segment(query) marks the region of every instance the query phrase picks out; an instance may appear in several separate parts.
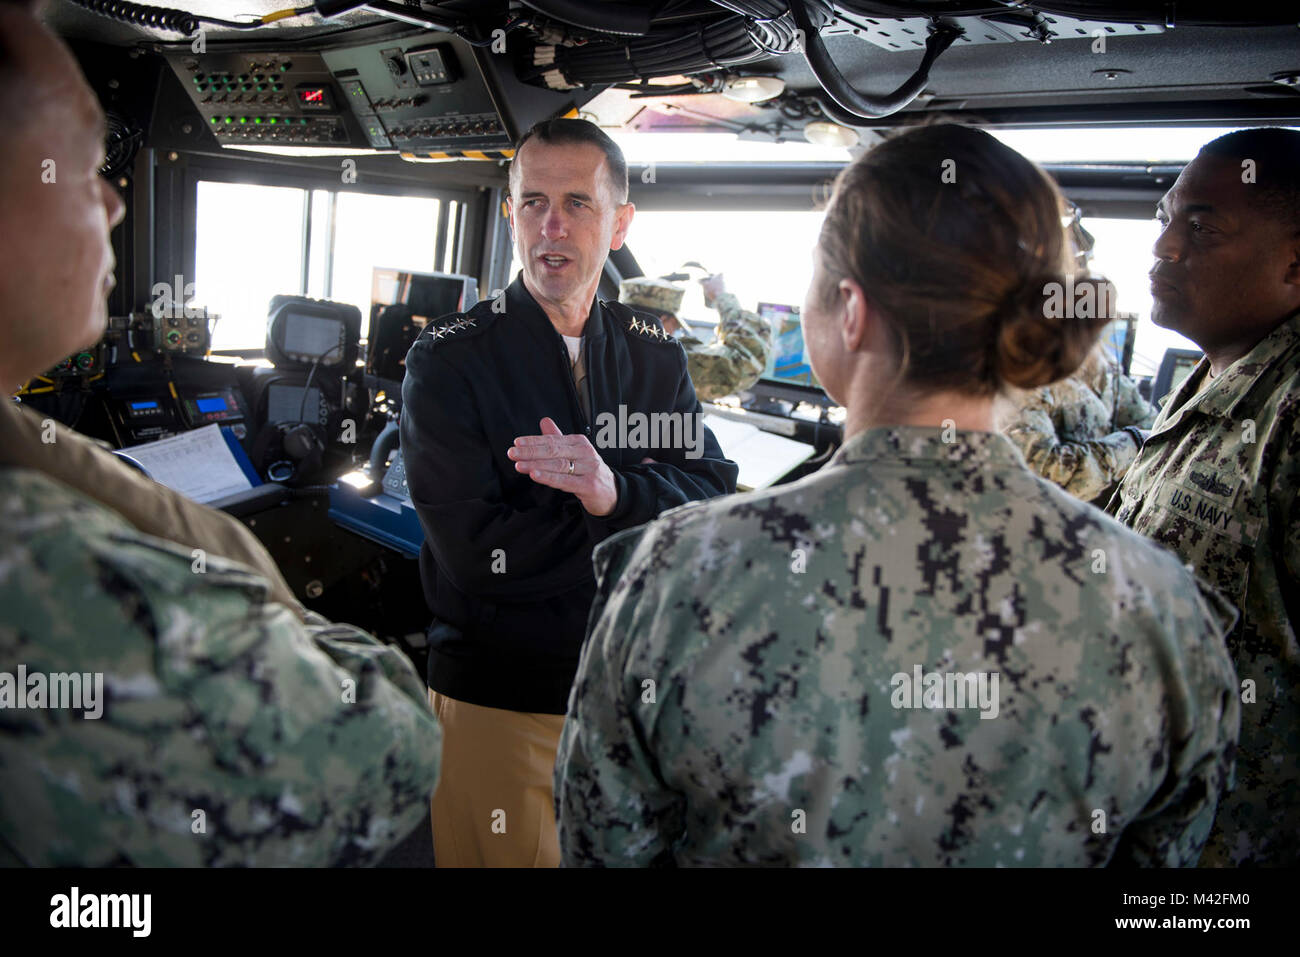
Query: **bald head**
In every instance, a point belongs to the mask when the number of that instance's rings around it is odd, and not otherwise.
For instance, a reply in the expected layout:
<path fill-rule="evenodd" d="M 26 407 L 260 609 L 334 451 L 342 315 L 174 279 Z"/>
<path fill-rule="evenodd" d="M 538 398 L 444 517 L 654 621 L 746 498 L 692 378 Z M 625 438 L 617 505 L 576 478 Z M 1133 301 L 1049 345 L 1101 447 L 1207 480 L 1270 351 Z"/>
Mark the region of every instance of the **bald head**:
<path fill-rule="evenodd" d="M 0 165 L 0 386 L 10 392 L 73 352 L 94 344 L 101 337 L 106 321 L 105 297 L 111 288 L 114 261 L 108 231 L 122 219 L 123 205 L 114 188 L 97 174 L 104 157 L 104 115 L 69 49 L 34 17 L 31 5 L 0 1 L 0 117 L 6 125 L 6 162 Z"/>

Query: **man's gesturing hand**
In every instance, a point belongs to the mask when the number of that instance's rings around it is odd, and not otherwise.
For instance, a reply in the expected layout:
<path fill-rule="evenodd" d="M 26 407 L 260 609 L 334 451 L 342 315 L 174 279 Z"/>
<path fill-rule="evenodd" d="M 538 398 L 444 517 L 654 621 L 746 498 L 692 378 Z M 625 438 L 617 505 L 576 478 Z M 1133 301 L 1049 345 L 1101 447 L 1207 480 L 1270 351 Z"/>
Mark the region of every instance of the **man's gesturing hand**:
<path fill-rule="evenodd" d="M 608 515 L 617 504 L 617 488 L 613 474 L 584 435 L 564 435 L 550 417 L 540 420 L 541 434 L 517 437 L 506 455 L 515 462 L 516 469 L 541 484 L 574 494 L 588 512 L 597 517 Z"/>

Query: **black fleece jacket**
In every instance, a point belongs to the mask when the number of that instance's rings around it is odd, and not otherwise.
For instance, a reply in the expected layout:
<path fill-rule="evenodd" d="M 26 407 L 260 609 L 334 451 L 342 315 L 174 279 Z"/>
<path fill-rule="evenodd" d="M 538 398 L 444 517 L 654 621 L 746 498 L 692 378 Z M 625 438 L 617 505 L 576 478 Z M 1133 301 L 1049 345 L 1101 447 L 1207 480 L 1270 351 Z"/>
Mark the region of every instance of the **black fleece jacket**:
<path fill-rule="evenodd" d="M 593 423 L 584 418 L 562 338 L 518 277 L 498 300 L 484 300 L 467 312 L 442 317 L 426 327 L 407 354 L 400 433 L 408 484 L 426 538 L 420 556 L 423 590 L 431 612 L 429 686 L 460 701 L 521 712 L 565 714 L 595 588 L 591 557 L 594 546 L 615 531 L 645 523 L 672 506 L 734 492 L 738 468 L 724 457 L 713 433 L 703 430 L 703 455 L 688 459 L 686 448 L 630 448 L 597 441 L 602 413 L 699 413 L 701 409 L 689 377 L 683 347 L 663 333 L 656 317 L 614 302 L 594 301 L 582 334 Z M 541 418 L 549 415 L 564 433 L 585 433 L 614 475 L 619 499 L 613 512 L 602 519 L 589 515 L 574 495 L 541 485 L 517 470 L 506 454 L 517 436 L 539 434 Z"/>

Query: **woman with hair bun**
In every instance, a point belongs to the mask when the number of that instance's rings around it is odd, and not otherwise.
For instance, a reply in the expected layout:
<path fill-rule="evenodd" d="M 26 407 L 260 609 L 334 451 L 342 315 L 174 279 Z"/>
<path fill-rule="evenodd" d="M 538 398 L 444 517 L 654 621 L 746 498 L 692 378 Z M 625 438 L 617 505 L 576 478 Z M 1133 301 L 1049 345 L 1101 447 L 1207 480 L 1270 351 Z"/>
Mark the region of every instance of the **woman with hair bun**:
<path fill-rule="evenodd" d="M 1088 353 L 1105 319 L 1071 269 L 1056 187 L 1040 169 L 983 131 L 936 124 L 891 137 L 841 172 L 826 216 L 803 314 L 806 348 L 818 379 L 847 412 L 843 445 L 824 469 L 792 484 L 687 506 L 608 540 L 595 554 L 599 591 L 556 762 L 556 801 L 563 860 L 568 864 L 995 866 L 1192 865 L 1200 855 L 1221 791 L 1230 784 L 1240 710 L 1223 636 L 1236 614 L 1173 557 L 1033 473 L 993 422 L 993 401 L 1006 387 L 1033 388 L 1069 375 Z"/>

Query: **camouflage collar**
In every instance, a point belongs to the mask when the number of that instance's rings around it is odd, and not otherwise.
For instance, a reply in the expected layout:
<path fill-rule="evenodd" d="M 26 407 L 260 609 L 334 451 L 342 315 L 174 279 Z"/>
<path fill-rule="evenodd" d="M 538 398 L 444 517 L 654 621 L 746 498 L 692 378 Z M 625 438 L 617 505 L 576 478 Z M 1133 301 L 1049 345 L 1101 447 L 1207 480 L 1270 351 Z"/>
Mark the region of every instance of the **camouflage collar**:
<path fill-rule="evenodd" d="M 851 437 L 835 454 L 830 465 L 846 465 L 876 460 L 897 461 L 927 460 L 955 463 L 968 466 L 979 465 L 1025 467 L 1023 459 L 1016 447 L 1000 433 L 914 426 L 888 426 L 870 428 Z"/>
<path fill-rule="evenodd" d="M 1234 418 L 1236 407 L 1247 399 L 1253 387 L 1267 369 L 1295 351 L 1300 342 L 1300 312 L 1287 319 L 1251 349 L 1249 353 L 1235 362 L 1214 379 L 1200 395 L 1195 395 L 1201 376 L 1208 373 L 1208 359 L 1204 357 L 1186 378 L 1178 390 L 1165 405 L 1171 413 L 1155 434 L 1176 426 L 1183 416 L 1193 410 L 1218 417 Z"/>

